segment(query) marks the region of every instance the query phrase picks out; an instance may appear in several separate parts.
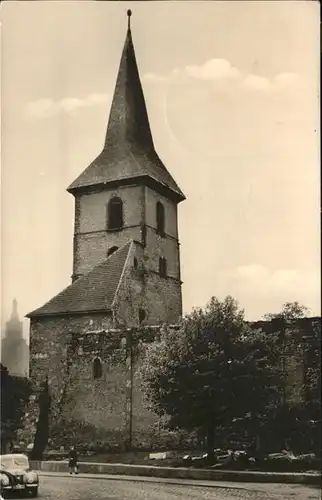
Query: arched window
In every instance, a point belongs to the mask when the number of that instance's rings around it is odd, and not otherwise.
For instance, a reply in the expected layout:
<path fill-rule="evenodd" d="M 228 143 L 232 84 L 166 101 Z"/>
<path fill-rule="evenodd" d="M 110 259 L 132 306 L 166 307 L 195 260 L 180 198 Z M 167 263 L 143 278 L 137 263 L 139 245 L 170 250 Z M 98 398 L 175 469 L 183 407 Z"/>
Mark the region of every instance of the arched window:
<path fill-rule="evenodd" d="M 117 249 L 118 251 L 118 247 L 116 246 L 114 246 L 110 248 L 107 253 L 107 257 L 108 257 L 113 254 Z"/>
<path fill-rule="evenodd" d="M 108 206 L 107 212 L 108 225 L 108 229 L 121 229 L 123 226 L 123 203 L 121 199 L 116 197 L 114 197 L 109 201 Z"/>
<path fill-rule="evenodd" d="M 93 363 L 93 377 L 94 379 L 98 379 L 102 377 L 102 364 L 101 360 L 97 357 L 95 357 Z"/>
<path fill-rule="evenodd" d="M 144 320 L 146 318 L 146 314 L 144 309 L 139 309 L 139 323 L 141 324 Z"/>
<path fill-rule="evenodd" d="M 165 214 L 164 207 L 162 203 L 158 201 L 156 205 L 156 231 L 159 235 L 163 236 L 165 232 Z"/>
<path fill-rule="evenodd" d="M 165 258 L 164 257 L 160 257 L 159 260 L 159 271 L 160 277 L 164 278 L 167 277 L 167 262 Z"/>

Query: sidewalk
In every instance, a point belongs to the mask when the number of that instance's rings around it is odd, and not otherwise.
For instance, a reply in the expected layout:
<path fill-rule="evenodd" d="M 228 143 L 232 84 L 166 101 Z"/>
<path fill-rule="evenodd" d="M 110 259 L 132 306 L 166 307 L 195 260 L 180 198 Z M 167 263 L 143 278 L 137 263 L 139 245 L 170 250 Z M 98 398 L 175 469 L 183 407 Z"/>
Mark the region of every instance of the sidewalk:
<path fill-rule="evenodd" d="M 84 462 L 80 462 L 80 469 L 81 473 L 78 477 L 94 477 L 110 479 L 116 479 L 115 476 L 122 476 L 124 480 L 126 475 L 130 481 L 136 478 L 141 481 L 154 478 L 160 480 L 181 480 L 199 481 L 208 483 L 218 481 L 248 483 L 275 483 L 317 485 L 321 484 L 321 473 L 279 473 L 271 472 L 241 471 L 206 469 L 200 469 L 177 467 L 175 468 L 167 467 L 121 464 Z M 31 462 L 31 466 L 43 474 L 57 473 L 61 475 L 68 475 L 68 461 L 45 461 L 43 462 Z"/>

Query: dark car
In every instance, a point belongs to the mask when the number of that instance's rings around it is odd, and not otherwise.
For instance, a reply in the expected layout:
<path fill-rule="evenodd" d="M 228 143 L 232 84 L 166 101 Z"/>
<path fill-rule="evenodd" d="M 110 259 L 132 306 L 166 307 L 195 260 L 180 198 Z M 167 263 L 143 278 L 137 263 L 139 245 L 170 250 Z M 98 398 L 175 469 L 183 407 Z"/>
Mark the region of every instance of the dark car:
<path fill-rule="evenodd" d="M 0 491 L 3 497 L 7 496 L 8 493 L 18 493 L 20 492 L 32 497 L 38 497 L 39 479 L 38 474 L 30 468 L 28 457 L 23 454 L 5 454 L 0 456 L 0 472 L 1 476 Z"/>

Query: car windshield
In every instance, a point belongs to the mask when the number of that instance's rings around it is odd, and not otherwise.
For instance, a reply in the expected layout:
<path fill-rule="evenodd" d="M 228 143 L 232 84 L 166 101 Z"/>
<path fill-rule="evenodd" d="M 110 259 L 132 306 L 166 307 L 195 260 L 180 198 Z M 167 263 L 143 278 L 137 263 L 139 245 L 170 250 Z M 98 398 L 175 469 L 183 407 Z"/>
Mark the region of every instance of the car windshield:
<path fill-rule="evenodd" d="M 1 463 L 1 468 L 4 469 L 9 469 L 17 467 L 26 468 L 29 466 L 28 459 L 27 457 L 21 456 L 2 456 L 0 457 Z"/>

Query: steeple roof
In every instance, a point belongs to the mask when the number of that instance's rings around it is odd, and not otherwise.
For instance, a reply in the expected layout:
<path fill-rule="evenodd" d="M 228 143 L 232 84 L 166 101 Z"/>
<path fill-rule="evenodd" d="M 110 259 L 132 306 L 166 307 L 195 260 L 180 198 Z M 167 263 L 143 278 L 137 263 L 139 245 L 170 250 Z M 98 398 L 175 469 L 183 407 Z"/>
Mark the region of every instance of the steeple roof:
<path fill-rule="evenodd" d="M 186 198 L 156 153 L 153 142 L 147 111 L 133 44 L 130 23 L 131 11 L 128 11 L 128 27 L 111 107 L 103 151 L 67 189 L 71 193 L 111 183 L 115 184 L 139 182 L 148 184 L 179 202 Z"/>

